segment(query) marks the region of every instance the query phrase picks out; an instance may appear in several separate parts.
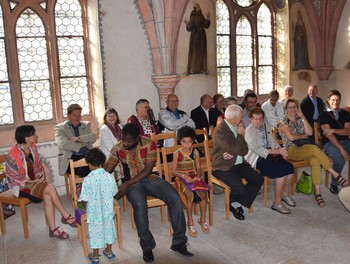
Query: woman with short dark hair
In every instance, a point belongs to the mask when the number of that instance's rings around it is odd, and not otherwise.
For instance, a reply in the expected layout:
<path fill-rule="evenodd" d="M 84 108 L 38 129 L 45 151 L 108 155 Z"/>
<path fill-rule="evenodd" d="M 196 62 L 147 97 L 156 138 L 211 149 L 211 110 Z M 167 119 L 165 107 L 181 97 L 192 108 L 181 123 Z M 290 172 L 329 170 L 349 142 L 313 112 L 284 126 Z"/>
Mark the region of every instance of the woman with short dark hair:
<path fill-rule="evenodd" d="M 16 145 L 12 147 L 7 156 L 6 163 L 6 174 L 9 184 L 9 186 L 14 196 L 28 198 L 31 202 L 38 203 L 44 201 L 46 218 L 49 226 L 49 236 L 61 239 L 66 239 L 70 236 L 65 232 L 60 230 L 58 225 L 56 228 L 55 219 L 55 207 L 61 214 L 61 221 L 63 224 L 67 224 L 73 227 L 77 226 L 75 218 L 65 210 L 55 187 L 50 181 L 51 176 L 49 168 L 42 160 L 38 152 L 36 144 L 38 138 L 34 126 L 28 125 L 18 126 L 15 132 L 15 136 L 17 143 Z"/>

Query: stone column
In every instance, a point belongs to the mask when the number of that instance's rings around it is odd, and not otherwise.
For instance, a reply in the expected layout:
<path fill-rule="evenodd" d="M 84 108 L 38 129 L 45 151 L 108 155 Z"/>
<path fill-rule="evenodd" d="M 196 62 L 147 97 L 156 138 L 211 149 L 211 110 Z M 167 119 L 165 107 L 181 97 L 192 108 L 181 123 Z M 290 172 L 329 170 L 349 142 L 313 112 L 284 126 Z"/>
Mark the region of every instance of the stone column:
<path fill-rule="evenodd" d="M 160 108 L 162 109 L 166 107 L 166 102 L 165 104 L 166 99 L 169 94 L 173 94 L 175 92 L 175 88 L 179 82 L 180 80 L 180 75 L 153 75 L 152 77 L 152 81 L 156 87 L 157 87 L 159 96 L 160 104 Z"/>

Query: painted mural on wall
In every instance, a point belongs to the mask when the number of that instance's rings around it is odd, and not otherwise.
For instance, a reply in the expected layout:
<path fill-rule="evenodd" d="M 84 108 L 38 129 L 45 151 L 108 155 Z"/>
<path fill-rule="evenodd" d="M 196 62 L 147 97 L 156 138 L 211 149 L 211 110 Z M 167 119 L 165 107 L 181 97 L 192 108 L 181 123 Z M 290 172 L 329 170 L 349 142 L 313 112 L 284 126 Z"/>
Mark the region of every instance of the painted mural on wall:
<path fill-rule="evenodd" d="M 294 62 L 295 62 L 293 70 L 297 71 L 298 70 L 311 70 L 313 69 L 310 64 L 309 60 L 308 45 L 308 38 L 306 28 L 300 11 L 298 11 L 297 14 L 297 19 L 295 23 L 294 24 L 293 33 L 294 55 Z"/>
<path fill-rule="evenodd" d="M 207 12 L 206 16 L 203 15 L 200 5 L 196 2 L 190 15 L 190 20 L 184 19 L 184 23 L 186 24 L 186 31 L 191 32 L 190 39 L 188 57 L 187 74 L 208 74 L 207 59 L 207 42 L 206 33 L 205 29 L 208 29 L 210 25 L 210 12 Z"/>

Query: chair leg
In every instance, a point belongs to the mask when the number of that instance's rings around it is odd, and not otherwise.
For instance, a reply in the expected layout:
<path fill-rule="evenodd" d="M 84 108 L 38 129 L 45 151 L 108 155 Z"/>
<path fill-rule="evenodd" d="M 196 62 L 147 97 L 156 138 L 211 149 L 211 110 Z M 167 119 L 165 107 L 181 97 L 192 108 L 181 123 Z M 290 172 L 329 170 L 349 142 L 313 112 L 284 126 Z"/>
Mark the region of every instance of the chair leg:
<path fill-rule="evenodd" d="M 86 226 L 86 217 L 82 217 L 81 222 L 81 226 L 82 232 L 81 232 L 83 247 L 84 252 L 84 256 L 87 257 L 88 255 L 87 239 Z"/>
<path fill-rule="evenodd" d="M 210 193 L 210 197 L 208 198 L 209 200 L 209 225 L 212 226 L 213 226 L 213 194 L 211 190 Z"/>
<path fill-rule="evenodd" d="M 263 192 L 263 206 L 266 207 L 267 207 L 267 198 L 268 188 L 269 180 L 267 176 L 264 176 Z"/>
<path fill-rule="evenodd" d="M 298 181 L 298 168 L 294 168 L 294 177 L 293 181 L 291 185 L 291 192 L 292 196 L 294 194 L 295 186 L 295 185 Z"/>
<path fill-rule="evenodd" d="M 225 198 L 225 220 L 229 220 L 230 216 L 230 190 L 226 189 L 224 190 Z"/>
<path fill-rule="evenodd" d="M 165 222 L 165 213 L 164 206 L 160 206 L 161 220 L 162 224 L 166 223 Z"/>
<path fill-rule="evenodd" d="M 325 187 L 328 188 L 329 184 L 329 172 L 327 171 L 325 171 Z"/>
<path fill-rule="evenodd" d="M 123 204 L 123 211 L 126 212 L 127 210 L 127 203 L 126 196 L 123 196 L 122 200 Z"/>
<path fill-rule="evenodd" d="M 24 235 L 27 240 L 29 238 L 28 221 L 28 216 L 26 206 L 25 204 L 21 203 L 20 206 L 22 222 Z"/>
<path fill-rule="evenodd" d="M 83 241 L 82 236 L 82 229 L 81 224 L 79 224 L 77 225 L 78 235 L 78 240 L 82 242 Z"/>
<path fill-rule="evenodd" d="M 117 232 L 118 246 L 121 250 L 122 246 L 122 236 L 121 219 L 120 210 L 121 209 L 117 210 L 116 214 L 116 218 Z"/>
<path fill-rule="evenodd" d="M 1 234 L 4 235 L 6 234 L 6 229 L 4 217 L 3 210 L 3 203 L 0 202 L 0 226 Z"/>
<path fill-rule="evenodd" d="M 64 174 L 65 185 L 66 191 L 66 195 L 67 199 L 70 199 L 71 195 L 70 196 L 70 191 L 69 187 L 70 185 L 69 180 L 69 176 L 66 174 Z"/>

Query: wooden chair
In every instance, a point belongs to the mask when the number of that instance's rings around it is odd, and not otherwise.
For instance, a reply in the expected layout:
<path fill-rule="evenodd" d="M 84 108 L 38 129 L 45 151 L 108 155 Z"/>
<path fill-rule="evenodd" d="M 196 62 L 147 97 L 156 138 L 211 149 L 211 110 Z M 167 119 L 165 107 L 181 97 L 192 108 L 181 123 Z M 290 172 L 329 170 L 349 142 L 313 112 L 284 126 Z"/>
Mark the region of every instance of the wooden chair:
<path fill-rule="evenodd" d="M 322 141 L 322 137 L 321 130 L 320 126 L 318 122 L 314 122 L 314 126 L 315 142 L 321 149 L 323 148 Z M 330 172 L 326 171 L 325 176 L 325 187 L 328 188 L 329 184 L 329 173 Z M 346 159 L 346 160 L 348 163 L 348 181 L 350 181 L 350 158 L 349 155 Z"/>
<path fill-rule="evenodd" d="M 71 179 L 70 183 L 72 195 L 73 208 L 78 208 L 77 204 L 78 202 L 78 198 L 76 185 L 83 182 L 84 178 L 76 177 L 74 169 L 79 167 L 88 166 L 84 158 L 77 161 L 70 160 Z M 88 254 L 87 240 L 86 227 L 86 223 L 87 217 L 86 213 L 81 216 L 81 220 L 80 224 L 78 223 L 78 238 L 83 244 L 84 254 L 85 258 Z M 114 212 L 116 216 L 117 237 L 118 241 L 118 247 L 121 248 L 122 246 L 122 233 L 121 224 L 120 207 L 118 203 L 114 199 Z"/>
<path fill-rule="evenodd" d="M 26 205 L 30 203 L 30 199 L 20 197 L 16 197 L 13 195 L 11 190 L 9 190 L 2 193 L 0 193 L 0 229 L 2 234 L 5 235 L 6 233 L 6 228 L 4 216 L 3 211 L 3 204 L 9 204 L 20 207 L 22 222 L 22 226 L 24 234 L 24 236 L 27 240 L 29 238 L 28 219 L 28 215 Z M 0 163 L 5 163 L 7 155 L 6 154 L 2 154 L 1 156 L 0 154 Z M 7 173 L 4 172 L 0 173 L 0 179 L 6 178 L 6 174 Z"/>
<path fill-rule="evenodd" d="M 156 142 L 161 141 L 168 139 L 173 139 L 174 145 L 175 146 L 179 145 L 178 144 L 177 138 L 176 135 L 176 131 L 171 132 L 173 133 L 163 133 L 157 134 L 151 133 L 150 137 L 151 139 L 152 140 Z M 155 170 L 159 173 L 160 177 L 163 177 L 164 179 L 162 171 L 163 169 L 163 165 L 161 161 L 162 160 L 161 149 L 162 148 L 157 147 L 157 159 L 156 168 Z"/>

